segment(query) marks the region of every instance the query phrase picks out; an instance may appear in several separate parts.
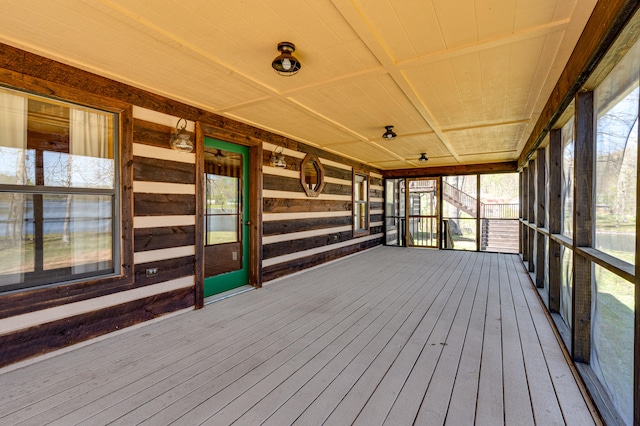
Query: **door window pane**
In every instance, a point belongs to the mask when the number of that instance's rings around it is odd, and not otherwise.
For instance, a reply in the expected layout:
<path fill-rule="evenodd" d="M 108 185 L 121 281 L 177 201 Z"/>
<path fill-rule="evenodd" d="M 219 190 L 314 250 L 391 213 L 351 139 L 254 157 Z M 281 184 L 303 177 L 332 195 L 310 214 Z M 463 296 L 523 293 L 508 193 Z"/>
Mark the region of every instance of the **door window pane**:
<path fill-rule="evenodd" d="M 519 247 L 518 237 L 519 233 L 519 177 L 518 173 L 508 173 L 504 174 L 489 174 L 480 176 L 480 213 L 481 221 L 480 250 L 487 251 L 509 253 L 518 253 Z"/>
<path fill-rule="evenodd" d="M 205 197 L 204 208 L 205 246 L 238 242 L 242 239 L 240 225 L 242 218 L 242 201 L 239 197 L 242 180 L 242 166 L 243 158 L 241 154 L 217 149 L 206 148 L 205 153 Z"/>

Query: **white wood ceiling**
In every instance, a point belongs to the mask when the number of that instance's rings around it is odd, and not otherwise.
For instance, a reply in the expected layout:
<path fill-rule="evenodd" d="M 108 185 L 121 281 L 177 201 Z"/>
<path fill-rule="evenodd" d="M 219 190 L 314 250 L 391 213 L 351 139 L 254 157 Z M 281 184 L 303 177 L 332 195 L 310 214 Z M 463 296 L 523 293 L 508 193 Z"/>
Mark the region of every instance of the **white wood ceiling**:
<path fill-rule="evenodd" d="M 0 42 L 30 51 L 123 82 L 328 150 L 382 169 L 425 167 L 416 160 L 423 151 L 430 159 L 426 167 L 516 160 L 597 1 L 593 0 L 160 0 L 0 0 Z M 303 69 L 293 77 L 280 77 L 269 67 L 280 41 L 293 42 Z M 381 138 L 385 125 L 393 125 L 398 137 L 391 142 Z"/>

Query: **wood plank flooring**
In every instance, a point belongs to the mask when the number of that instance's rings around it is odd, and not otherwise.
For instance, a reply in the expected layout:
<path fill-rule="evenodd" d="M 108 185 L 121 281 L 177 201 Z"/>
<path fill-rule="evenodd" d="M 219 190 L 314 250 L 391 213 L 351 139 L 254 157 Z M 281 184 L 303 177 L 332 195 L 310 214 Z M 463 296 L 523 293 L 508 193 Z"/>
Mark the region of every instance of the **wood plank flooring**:
<path fill-rule="evenodd" d="M 478 253 L 381 247 L 279 280 L 262 288 L 213 303 L 200 310 L 176 315 L 19 368 L 0 369 L 0 425 L 100 425 L 104 424 L 257 425 L 457 425 L 596 424 L 538 301 L 536 293 L 517 255 Z"/>

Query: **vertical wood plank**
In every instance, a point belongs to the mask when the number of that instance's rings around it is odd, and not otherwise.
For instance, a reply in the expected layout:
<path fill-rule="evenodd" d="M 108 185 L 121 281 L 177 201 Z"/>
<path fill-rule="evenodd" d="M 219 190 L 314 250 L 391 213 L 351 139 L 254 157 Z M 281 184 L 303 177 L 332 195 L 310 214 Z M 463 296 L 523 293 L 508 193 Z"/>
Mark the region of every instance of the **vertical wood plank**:
<path fill-rule="evenodd" d="M 523 226 L 522 222 L 523 216 L 523 177 L 524 173 L 522 169 L 519 173 L 519 188 L 518 186 L 519 194 L 518 198 L 519 200 L 519 218 L 521 219 L 519 229 L 519 252 L 522 256 L 524 252 L 523 243 L 524 239 L 523 238 Z"/>
<path fill-rule="evenodd" d="M 550 134 L 549 155 L 549 213 L 549 222 L 548 227 L 550 234 L 557 234 L 561 233 L 561 210 L 562 150 L 561 129 L 553 129 Z M 559 312 L 560 308 L 561 269 L 560 246 L 561 244 L 549 238 L 549 248 L 548 252 L 549 258 L 549 310 L 552 312 Z"/>
<path fill-rule="evenodd" d="M 524 262 L 529 262 L 529 249 L 528 238 L 529 234 L 528 229 L 528 209 L 529 197 L 528 188 L 529 172 L 528 168 L 524 168 L 522 172 L 522 216 L 523 220 L 522 231 L 522 253 Z"/>
<path fill-rule="evenodd" d="M 121 273 L 125 276 L 133 280 L 134 249 L 134 240 L 133 217 L 134 213 L 133 186 L 133 128 L 134 124 L 133 115 L 133 107 L 129 106 L 120 112 L 120 124 L 121 128 L 120 153 L 121 157 L 120 161 L 121 167 L 120 179 L 121 229 L 122 234 L 121 237 L 122 242 L 121 251 Z"/>
<path fill-rule="evenodd" d="M 593 198 L 594 144 L 595 131 L 594 100 L 593 91 L 580 92 L 576 99 L 576 139 L 575 144 L 574 191 L 574 230 L 573 237 L 574 247 L 591 247 L 593 242 Z M 573 305 L 572 356 L 575 361 L 588 364 L 590 360 L 591 310 L 592 276 L 592 268 L 591 261 L 579 255 L 574 248 L 573 253 L 574 272 L 573 277 L 573 290 L 572 301 Z"/>
<path fill-rule="evenodd" d="M 195 207 L 195 230 L 195 291 L 194 300 L 196 309 L 201 309 L 204 305 L 204 268 L 205 264 L 204 259 L 204 195 L 205 188 L 204 179 L 204 133 L 200 122 L 196 122 L 195 135 L 195 151 L 196 155 L 195 174 L 196 190 Z"/>
<path fill-rule="evenodd" d="M 529 163 L 528 189 L 527 187 L 528 197 L 528 218 L 530 226 L 528 229 L 528 256 L 529 260 L 528 265 L 528 272 L 535 272 L 535 248 L 534 244 L 535 240 L 535 231 L 532 226 L 536 224 L 535 215 L 535 193 L 535 177 L 536 165 L 533 159 Z"/>
<path fill-rule="evenodd" d="M 536 217 L 536 223 L 537 227 L 545 227 L 546 201 L 545 193 L 546 189 L 546 184 L 545 180 L 546 174 L 546 161 L 545 148 L 538 149 L 536 169 L 537 167 L 537 183 L 536 200 L 537 204 Z M 537 245 L 536 262 L 536 285 L 539 289 L 544 287 L 545 265 L 545 236 L 537 231 L 536 236 Z"/>
<path fill-rule="evenodd" d="M 478 173 L 476 176 L 476 251 L 481 251 L 481 214 L 482 216 L 481 208 L 480 193 L 481 195 L 480 180 L 480 176 Z"/>
<path fill-rule="evenodd" d="M 261 143 L 250 148 L 250 173 L 251 177 L 250 182 L 250 195 L 252 202 L 250 205 L 250 268 L 249 275 L 250 285 L 258 288 L 262 286 L 262 224 L 263 202 L 262 192 L 263 184 L 263 147 Z"/>
<path fill-rule="evenodd" d="M 633 390 L 634 396 L 634 419 L 633 421 L 635 426 L 640 426 L 640 313 L 640 293 L 639 289 L 640 277 L 640 238 L 636 237 L 635 270 L 635 299 L 634 344 L 634 353 L 633 380 L 634 386 Z M 640 198 L 636 193 L 636 215 L 640 210 Z M 636 188 L 640 188 L 640 176 L 636 171 Z M 640 222 L 636 220 L 636 236 L 640 235 Z M 637 154 L 637 161 L 640 160 L 640 150 Z M 640 129 L 639 127 L 637 136 L 640 136 Z"/>

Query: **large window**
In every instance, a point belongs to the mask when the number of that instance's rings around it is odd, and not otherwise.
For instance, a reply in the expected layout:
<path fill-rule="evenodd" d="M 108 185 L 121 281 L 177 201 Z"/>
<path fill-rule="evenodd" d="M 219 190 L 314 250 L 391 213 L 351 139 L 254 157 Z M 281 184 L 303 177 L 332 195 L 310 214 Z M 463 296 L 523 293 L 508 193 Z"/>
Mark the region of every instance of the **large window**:
<path fill-rule="evenodd" d="M 596 169 L 595 248 L 630 263 L 635 263 L 636 189 L 638 135 L 639 75 L 638 57 L 640 53 L 640 43 L 636 43 L 634 47 L 598 87 L 594 92 L 597 114 Z"/>
<path fill-rule="evenodd" d="M 114 274 L 119 263 L 118 245 L 119 233 L 117 167 L 117 127 L 115 114 L 105 112 L 0 88 L 0 258 L 0 292 L 91 277 Z"/>
<path fill-rule="evenodd" d="M 369 231 L 369 208 L 368 179 L 368 175 L 358 173 L 354 173 L 353 184 L 353 219 L 354 233 L 365 233 Z"/>

